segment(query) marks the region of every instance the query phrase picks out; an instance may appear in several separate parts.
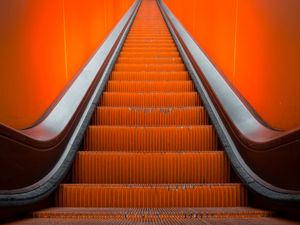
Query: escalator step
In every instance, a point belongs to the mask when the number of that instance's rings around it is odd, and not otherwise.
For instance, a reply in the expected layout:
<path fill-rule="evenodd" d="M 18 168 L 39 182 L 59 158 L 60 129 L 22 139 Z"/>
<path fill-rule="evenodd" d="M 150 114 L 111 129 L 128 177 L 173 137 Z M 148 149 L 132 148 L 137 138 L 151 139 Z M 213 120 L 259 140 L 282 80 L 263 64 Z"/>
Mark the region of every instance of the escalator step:
<path fill-rule="evenodd" d="M 185 67 L 184 64 L 115 64 L 114 69 L 114 71 L 119 71 L 126 72 L 124 71 L 137 72 L 143 72 L 148 71 L 146 72 L 155 71 L 160 71 L 158 72 L 167 71 L 185 71 Z"/>
<path fill-rule="evenodd" d="M 189 76 L 187 72 L 186 71 L 178 72 L 119 72 L 113 71 L 110 78 L 112 80 L 121 80 L 140 81 L 173 81 L 178 80 L 176 81 L 183 80 L 189 80 Z"/>
<path fill-rule="evenodd" d="M 106 126 L 89 126 L 86 132 L 84 140 L 84 149 L 91 151 L 141 151 L 146 152 L 187 151 L 204 151 L 217 150 L 217 141 L 216 134 L 213 127 L 210 125 L 202 125 L 200 126 L 188 126 L 184 127 L 180 126 L 164 127 L 128 127 Z"/>
<path fill-rule="evenodd" d="M 139 81 L 108 81 L 106 88 L 106 91 L 111 92 L 184 92 L 195 91 L 194 86 L 192 81 Z"/>
<path fill-rule="evenodd" d="M 174 42 L 173 40 L 169 38 L 167 39 L 157 39 L 145 38 L 139 39 L 141 38 L 137 39 L 139 38 L 136 39 L 132 38 L 131 39 L 127 38 L 125 42 L 125 43 L 132 44 L 136 43 L 138 44 L 142 44 L 140 45 L 145 44 L 173 44 Z"/>
<path fill-rule="evenodd" d="M 170 35 L 169 33 L 159 34 L 155 34 L 151 33 L 145 34 L 140 33 L 140 34 L 137 33 L 133 34 L 129 33 L 127 38 L 130 40 L 131 39 L 155 39 L 153 40 L 158 39 L 166 39 L 170 40 Z"/>
<path fill-rule="evenodd" d="M 151 93 L 141 93 L 119 92 L 104 92 L 102 96 L 101 95 L 100 105 L 105 106 L 132 106 L 155 107 L 174 107 L 197 106 L 201 105 L 201 101 L 199 95 L 195 92 L 178 92 L 156 93 L 157 92 Z"/>
<path fill-rule="evenodd" d="M 208 115 L 203 107 L 193 107 L 171 108 L 150 108 L 128 107 L 98 107 L 95 111 L 92 120 L 91 125 L 116 125 L 123 126 L 121 125 L 134 126 L 152 126 L 175 125 L 204 125 L 208 124 Z"/>
<path fill-rule="evenodd" d="M 141 63 L 158 64 L 181 64 L 182 62 L 182 61 L 180 57 L 174 57 L 162 58 L 164 57 L 156 58 L 157 57 L 149 58 L 131 58 L 119 57 L 117 61 L 117 63 L 128 64 L 135 63 L 133 64 Z"/>
<path fill-rule="evenodd" d="M 141 47 L 123 47 L 122 50 L 122 52 L 127 53 L 141 53 L 156 52 L 154 53 L 161 52 L 166 52 L 164 53 L 172 52 L 170 53 L 174 52 L 176 53 L 178 52 L 176 48 L 177 47 L 153 47 L 149 48 Z"/>
<path fill-rule="evenodd" d="M 138 52 L 124 52 L 122 51 L 119 56 L 122 57 L 127 57 L 127 58 L 131 57 L 136 58 L 136 57 L 140 58 L 145 57 L 151 57 L 151 58 L 155 57 L 159 58 L 160 57 L 180 57 L 179 52 L 175 51 L 165 52 L 158 52 L 152 51 L 142 52 L 136 51 Z"/>
<path fill-rule="evenodd" d="M 229 162 L 224 152 L 220 151 L 212 152 L 190 153 L 138 153 L 110 152 L 80 152 L 77 156 L 73 168 L 73 183 L 115 184 L 168 184 L 207 183 L 229 183 Z"/>
<path fill-rule="evenodd" d="M 208 219 L 213 218 L 217 219 L 224 218 L 251 218 L 266 217 L 274 215 L 271 211 L 264 210 L 247 207 L 214 207 L 192 208 L 123 208 L 73 208 L 65 207 L 63 208 L 51 208 L 42 210 L 34 213 L 33 216 L 36 218 L 48 218 L 77 219 L 126 219 L 131 220 L 139 219 L 137 220 L 181 219 L 187 223 L 190 219 L 200 219 Z"/>
<path fill-rule="evenodd" d="M 153 48 L 153 47 L 156 48 L 171 48 L 176 49 L 175 43 L 162 43 L 158 42 L 154 43 L 135 43 L 137 42 L 130 43 L 126 43 L 125 41 L 124 48 Z"/>
<path fill-rule="evenodd" d="M 121 185 L 111 184 L 107 185 L 95 184 L 64 184 L 59 187 L 58 206 L 63 207 L 119 207 L 130 208 L 151 207 L 155 208 L 168 207 L 166 208 L 175 207 L 234 207 L 245 206 L 247 203 L 246 191 L 243 185 L 239 184 L 232 183 L 228 184 L 201 184 L 163 185 L 153 184 L 148 185 L 144 184 L 138 185 Z"/>
<path fill-rule="evenodd" d="M 72 215 L 68 214 L 65 218 L 58 218 L 54 217 L 44 218 L 40 218 L 26 219 L 16 222 L 9 223 L 9 225 L 80 225 L 140 225 L 144 224 L 163 225 L 271 225 L 299 225 L 299 222 L 286 219 L 278 218 L 272 218 L 264 215 L 266 214 L 261 214 L 262 216 L 255 216 L 251 217 L 251 214 L 244 216 L 246 214 L 241 214 L 237 218 L 235 214 L 231 214 L 221 213 L 216 215 L 217 218 L 211 217 L 208 213 L 204 212 L 194 219 L 193 217 L 194 215 L 185 214 L 179 218 L 170 218 L 164 214 L 157 214 L 149 218 L 147 215 L 141 214 L 127 215 L 126 213 L 123 215 L 106 216 L 106 215 L 100 217 L 92 215 L 90 219 L 88 214 L 84 213 L 85 209 L 82 214 L 81 212 L 76 210 L 77 215 Z M 63 216 L 67 214 L 59 214 L 58 212 L 58 216 Z M 220 218 L 217 217 L 221 214 Z M 73 210 L 76 208 L 70 208 Z M 92 211 L 92 208 L 88 209 Z M 233 215 L 233 218 L 230 217 Z M 163 210 L 166 211 L 167 209 Z"/>

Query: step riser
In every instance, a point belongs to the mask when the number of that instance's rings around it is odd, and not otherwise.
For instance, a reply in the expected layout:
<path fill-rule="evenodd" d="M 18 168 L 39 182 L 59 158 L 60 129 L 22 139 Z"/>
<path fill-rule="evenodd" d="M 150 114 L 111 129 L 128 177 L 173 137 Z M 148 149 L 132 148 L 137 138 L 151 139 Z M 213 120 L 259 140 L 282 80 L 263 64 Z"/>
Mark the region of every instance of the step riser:
<path fill-rule="evenodd" d="M 139 34 L 139 35 L 137 34 L 133 35 L 129 33 L 127 37 L 126 42 L 127 40 L 136 39 L 150 39 L 154 40 L 158 39 L 167 40 L 173 41 L 173 40 L 170 34 L 166 34 L 160 35 L 153 34 L 143 35 Z"/>
<path fill-rule="evenodd" d="M 147 26 L 143 26 L 143 24 L 142 23 L 136 24 L 133 25 L 130 31 L 130 33 L 133 31 L 138 31 L 151 30 L 164 31 L 168 31 L 168 26 L 167 28 L 166 24 L 160 22 L 154 21 L 149 21 L 148 23 L 147 21 Z M 152 34 L 157 34 L 154 32 L 152 32 Z M 162 17 L 158 18 L 161 19 L 162 19 Z M 158 14 L 157 16 L 159 16 Z"/>
<path fill-rule="evenodd" d="M 101 187 L 84 185 L 79 187 L 75 185 L 61 185 L 58 200 L 58 205 L 61 207 L 122 207 L 126 208 L 139 207 L 149 207 L 153 208 L 170 207 L 232 207 L 245 206 L 247 203 L 247 199 L 245 190 L 243 186 L 239 185 L 208 186 L 188 187 L 182 188 L 180 185 L 178 188 L 174 187 L 169 188 L 167 187 L 117 187 L 107 186 Z"/>
<path fill-rule="evenodd" d="M 111 80 L 118 80 L 137 81 L 185 81 L 190 79 L 188 73 L 186 72 L 137 72 L 112 72 L 111 76 L 110 77 Z"/>
<path fill-rule="evenodd" d="M 173 40 L 169 31 L 167 30 L 165 30 L 161 32 L 158 31 L 157 33 L 152 31 L 154 30 L 158 30 L 155 28 L 150 29 L 152 30 L 145 30 L 141 32 L 139 32 L 135 31 L 134 33 L 130 32 L 128 36 L 128 38 L 133 38 L 137 37 L 138 38 L 142 37 L 149 38 L 167 38 L 171 40 Z"/>
<path fill-rule="evenodd" d="M 109 81 L 106 87 L 106 91 L 111 92 L 190 92 L 195 91 L 193 83 L 191 81 L 183 82 L 121 82 Z"/>
<path fill-rule="evenodd" d="M 151 44 L 174 44 L 174 41 L 171 39 L 160 40 L 146 39 L 126 39 L 125 43 L 128 44 L 137 44 L 141 45 L 144 44 L 146 45 Z"/>
<path fill-rule="evenodd" d="M 150 126 L 185 125 L 204 125 L 208 124 L 208 116 L 206 112 L 203 107 L 191 108 L 132 108 L 121 108 L 117 107 L 113 108 L 109 107 L 98 107 L 95 111 L 92 120 L 91 125 L 109 125 L 138 126 L 136 125 L 145 126 Z"/>
<path fill-rule="evenodd" d="M 182 127 L 136 127 L 138 128 L 122 127 L 96 126 L 91 126 L 87 129 L 84 141 L 84 149 L 91 151 L 123 151 L 127 152 L 138 151 L 150 152 L 167 151 L 208 151 L 217 149 L 217 140 L 215 132 L 212 126 Z"/>
<path fill-rule="evenodd" d="M 139 53 L 154 53 L 158 52 L 171 53 L 178 53 L 177 49 L 175 47 L 167 48 L 153 48 L 155 47 L 149 48 L 144 48 L 140 47 L 140 48 L 137 47 L 133 48 L 125 47 L 122 49 L 122 53 L 134 53 L 132 54 Z"/>
<path fill-rule="evenodd" d="M 127 40 L 126 38 L 126 43 L 140 43 L 140 44 L 144 43 L 148 44 L 153 43 L 174 43 L 174 41 L 172 39 L 168 38 L 128 38 Z"/>
<path fill-rule="evenodd" d="M 125 43 L 124 46 L 124 48 L 176 48 L 175 44 L 173 43 L 147 43 L 149 44 L 141 43 Z"/>
<path fill-rule="evenodd" d="M 197 106 L 201 106 L 201 101 L 197 93 L 190 92 L 169 94 L 161 93 L 151 94 L 153 93 L 131 93 L 123 92 L 125 93 L 120 92 L 116 93 L 112 92 L 105 92 L 102 96 L 99 105 L 106 106 L 117 106 L 140 107 L 178 107 Z"/>
<path fill-rule="evenodd" d="M 123 72 L 128 71 L 132 72 L 139 71 L 185 71 L 185 66 L 182 64 L 162 64 L 157 65 L 149 64 L 116 64 L 114 68 L 114 71 L 121 71 Z"/>
<path fill-rule="evenodd" d="M 146 27 L 137 26 L 136 28 L 136 26 L 132 26 L 130 30 L 130 34 L 134 33 L 138 32 L 136 33 L 146 32 L 150 31 L 152 35 L 153 34 L 157 34 L 157 32 L 161 33 L 162 32 L 166 32 L 170 33 L 168 27 L 163 25 L 162 23 L 161 26 L 156 26 L 153 24 L 151 25 L 150 25 Z"/>
<path fill-rule="evenodd" d="M 137 51 L 139 52 L 122 52 L 120 53 L 120 57 L 124 57 L 128 58 L 132 57 L 135 58 L 137 57 L 142 58 L 147 57 L 151 58 L 155 57 L 159 58 L 160 57 L 178 57 L 180 56 L 179 52 L 175 51 L 171 52 L 161 52 L 161 53 L 146 51 L 148 52 L 143 52 Z"/>
<path fill-rule="evenodd" d="M 147 63 L 152 64 L 181 64 L 182 62 L 182 61 L 179 57 L 177 58 L 173 57 L 175 58 L 170 57 L 172 58 L 122 58 L 122 57 L 117 60 L 117 63 L 122 64 L 138 64 L 136 63 L 143 64 Z"/>
<path fill-rule="evenodd" d="M 158 34 L 170 34 L 170 33 L 167 27 L 161 28 L 163 27 L 157 28 L 149 28 L 151 27 L 145 29 L 137 28 L 132 27 L 130 30 L 130 34 L 153 34 L 155 32 L 156 36 Z"/>
<path fill-rule="evenodd" d="M 73 183 L 115 184 L 173 184 L 179 183 L 183 184 L 192 183 L 229 183 L 229 164 L 224 152 L 218 152 L 202 153 L 198 154 L 194 153 L 186 154 L 160 154 L 156 153 L 146 154 L 131 154 L 109 153 L 105 154 L 101 153 L 85 152 L 77 155 L 74 165 L 73 172 Z"/>

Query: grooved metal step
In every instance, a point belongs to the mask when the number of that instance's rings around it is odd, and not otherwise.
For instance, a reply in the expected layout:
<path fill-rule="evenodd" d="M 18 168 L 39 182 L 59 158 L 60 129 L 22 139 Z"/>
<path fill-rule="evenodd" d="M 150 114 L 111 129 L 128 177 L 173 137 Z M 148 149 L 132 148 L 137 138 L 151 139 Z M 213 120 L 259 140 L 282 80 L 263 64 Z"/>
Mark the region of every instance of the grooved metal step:
<path fill-rule="evenodd" d="M 39 211 L 34 213 L 34 217 L 39 218 L 50 218 L 73 219 L 115 219 L 138 220 L 142 221 L 147 220 L 175 219 L 185 220 L 187 222 L 192 219 L 206 219 L 204 220 L 215 218 L 213 219 L 230 218 L 239 218 L 243 219 L 248 218 L 255 218 L 272 216 L 274 214 L 271 212 L 266 210 L 262 210 L 249 207 L 216 207 L 188 208 L 117 208 L 70 208 L 68 207 L 60 208 L 51 208 Z"/>
<path fill-rule="evenodd" d="M 204 183 L 230 183 L 230 170 L 228 160 L 224 152 L 220 151 L 193 153 L 145 153 L 139 152 L 135 153 L 113 152 L 88 152 L 82 151 L 77 156 L 73 168 L 73 183 L 112 184 L 175 184 Z"/>
<path fill-rule="evenodd" d="M 247 203 L 247 197 L 245 188 L 240 184 L 231 183 L 229 184 L 199 184 L 175 185 L 142 184 L 138 185 L 132 184 L 124 185 L 108 184 L 110 185 L 100 184 L 64 184 L 60 185 L 58 199 L 58 206 L 63 207 L 113 207 L 136 208 L 160 208 L 164 207 L 168 208 L 177 207 L 236 207 L 245 206 Z"/>
<path fill-rule="evenodd" d="M 106 91 L 111 92 L 191 92 L 195 91 L 194 86 L 192 81 L 109 81 L 106 86 Z"/>
<path fill-rule="evenodd" d="M 126 106 L 131 107 L 129 106 L 146 107 L 178 107 L 197 106 L 201 106 L 201 101 L 199 95 L 195 92 L 104 92 L 101 98 L 99 105 L 106 106 Z"/>
<path fill-rule="evenodd" d="M 165 126 L 172 125 L 176 126 L 193 125 L 208 125 L 208 116 L 204 108 L 199 106 L 197 107 L 186 107 L 156 108 L 132 107 L 102 107 L 97 108 L 94 113 L 91 123 L 91 125 L 114 125 L 125 126 Z"/>
<path fill-rule="evenodd" d="M 89 126 L 86 132 L 84 140 L 84 150 L 95 151 L 131 151 L 154 152 L 177 151 L 189 152 L 190 151 L 206 151 L 217 150 L 217 138 L 214 129 L 211 125 L 201 125 L 197 126 L 186 126 L 156 127 L 137 127 L 119 126 L 121 127 L 113 126 Z"/>
<path fill-rule="evenodd" d="M 185 71 L 179 72 L 160 72 L 162 71 L 156 72 L 131 72 L 123 71 L 121 72 L 113 71 L 110 78 L 112 80 L 121 80 L 140 81 L 170 81 L 189 80 L 190 78 L 188 74 L 189 73 Z"/>

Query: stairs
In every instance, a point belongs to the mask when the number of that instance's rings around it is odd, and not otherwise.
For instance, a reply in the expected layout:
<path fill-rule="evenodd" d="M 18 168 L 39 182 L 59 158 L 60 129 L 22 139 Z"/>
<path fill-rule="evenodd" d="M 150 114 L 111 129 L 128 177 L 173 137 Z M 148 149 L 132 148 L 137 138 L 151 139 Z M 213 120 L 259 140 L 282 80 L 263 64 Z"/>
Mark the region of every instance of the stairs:
<path fill-rule="evenodd" d="M 191 80 L 155 1 L 151 0 L 144 0 L 120 54 L 100 101 L 85 135 L 82 149 L 77 153 L 72 172 L 72 183 L 61 184 L 57 193 L 56 207 L 32 213 L 33 219 L 23 220 L 17 224 L 135 224 L 139 223 L 168 224 L 253 224 L 289 224 L 282 220 L 273 220 L 271 212 L 248 207 L 247 190 L 241 183 L 232 183 L 230 177 L 230 165 L 225 153 L 218 144 L 218 138 Z"/>
<path fill-rule="evenodd" d="M 228 160 L 224 152 L 218 149 L 218 141 L 214 128 L 209 122 L 207 114 L 189 76 L 155 1 L 144 1 L 114 67 L 112 79 L 108 83 L 85 135 L 82 151 L 78 152 L 73 168 L 73 184 L 61 184 L 58 192 L 57 205 L 61 207 L 140 208 L 212 207 L 241 207 L 247 205 L 247 191 L 241 183 L 230 183 L 230 170 Z M 157 73 L 162 75 L 159 80 Z M 127 78 L 133 74 L 134 78 Z"/>

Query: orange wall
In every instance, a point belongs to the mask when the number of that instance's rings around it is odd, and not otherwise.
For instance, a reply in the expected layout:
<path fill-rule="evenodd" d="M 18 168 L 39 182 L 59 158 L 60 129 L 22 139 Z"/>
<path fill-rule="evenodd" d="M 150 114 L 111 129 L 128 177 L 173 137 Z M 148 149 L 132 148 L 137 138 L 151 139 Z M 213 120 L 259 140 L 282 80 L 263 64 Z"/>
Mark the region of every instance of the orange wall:
<path fill-rule="evenodd" d="M 300 126 L 300 13 L 300 1 L 296 0 L 275 1 L 267 0 L 163 0 L 166 4 L 187 29 L 223 75 L 229 80 L 248 101 L 262 118 L 272 126 L 281 129 L 292 129 Z"/>
<path fill-rule="evenodd" d="M 25 1 L 11 0 L 9 1 L 0 1 L 0 96 L 0 122 L 19 129 L 28 127 L 37 121 L 59 95 L 64 88 L 74 77 L 128 9 L 135 0 L 57 0 L 47 1 L 31 0 Z"/>

